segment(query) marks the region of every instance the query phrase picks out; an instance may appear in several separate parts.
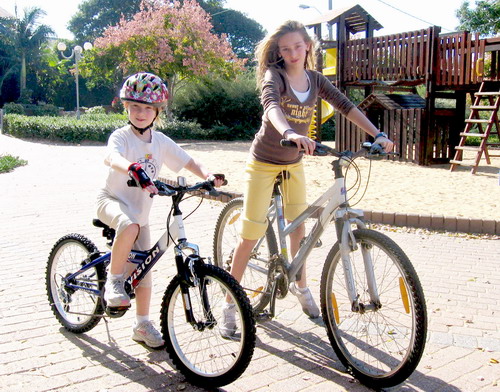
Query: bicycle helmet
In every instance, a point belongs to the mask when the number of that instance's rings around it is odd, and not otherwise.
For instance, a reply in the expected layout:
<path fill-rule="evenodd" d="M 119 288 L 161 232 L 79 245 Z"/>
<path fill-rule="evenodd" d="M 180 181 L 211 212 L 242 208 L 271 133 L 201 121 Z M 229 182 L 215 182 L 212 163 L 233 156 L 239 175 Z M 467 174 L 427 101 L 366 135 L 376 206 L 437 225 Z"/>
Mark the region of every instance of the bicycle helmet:
<path fill-rule="evenodd" d="M 127 78 L 120 91 L 120 100 L 137 102 L 161 108 L 167 104 L 168 96 L 167 84 L 162 81 L 162 79 L 155 75 L 150 73 L 141 72 L 133 75 Z"/>

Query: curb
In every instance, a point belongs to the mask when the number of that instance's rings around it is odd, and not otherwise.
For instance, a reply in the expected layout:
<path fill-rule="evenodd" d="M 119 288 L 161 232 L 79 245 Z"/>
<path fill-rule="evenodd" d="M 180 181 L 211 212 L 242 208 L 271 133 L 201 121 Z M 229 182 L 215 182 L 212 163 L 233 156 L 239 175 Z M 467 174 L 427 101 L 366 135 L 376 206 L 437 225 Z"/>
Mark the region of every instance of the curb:
<path fill-rule="evenodd" d="M 366 220 L 375 224 L 383 224 L 400 227 L 407 227 L 425 229 L 439 231 L 458 232 L 472 234 L 477 234 L 500 235 L 500 221 L 469 218 L 443 216 L 433 214 L 429 215 L 394 213 L 366 210 L 363 210 Z M 237 197 L 243 197 L 242 193 L 229 191 L 231 192 L 224 192 L 229 195 L 213 196 L 196 192 L 196 196 L 202 197 L 207 199 L 226 203 Z M 176 181 L 167 179 L 163 177 L 159 177 L 160 180 L 171 185 L 177 185 Z"/>

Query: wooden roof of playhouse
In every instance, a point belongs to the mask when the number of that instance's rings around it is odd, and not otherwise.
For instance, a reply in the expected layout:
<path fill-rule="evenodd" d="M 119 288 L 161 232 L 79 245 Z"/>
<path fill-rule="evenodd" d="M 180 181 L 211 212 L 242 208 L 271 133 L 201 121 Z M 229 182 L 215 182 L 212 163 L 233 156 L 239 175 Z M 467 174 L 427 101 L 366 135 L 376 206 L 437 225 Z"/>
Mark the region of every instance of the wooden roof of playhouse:
<path fill-rule="evenodd" d="M 360 32 L 378 30 L 384 27 L 377 21 L 365 10 L 359 5 L 354 5 L 354 6 L 333 10 L 325 13 L 311 20 L 306 26 L 311 27 L 317 26 L 323 23 L 336 24 L 341 24 L 344 20 L 346 30 L 354 34 Z"/>
<path fill-rule="evenodd" d="M 407 109 L 425 108 L 426 101 L 417 94 L 394 94 L 372 93 L 361 102 L 358 106 L 359 109 L 364 111 L 370 108 L 379 108 L 384 110 Z"/>

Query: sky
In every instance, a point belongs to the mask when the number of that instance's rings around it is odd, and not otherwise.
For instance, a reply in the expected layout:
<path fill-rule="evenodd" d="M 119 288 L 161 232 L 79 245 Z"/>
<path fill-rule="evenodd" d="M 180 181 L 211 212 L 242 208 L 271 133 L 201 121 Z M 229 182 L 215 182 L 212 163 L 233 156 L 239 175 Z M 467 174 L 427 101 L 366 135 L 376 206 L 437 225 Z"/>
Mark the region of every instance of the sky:
<path fill-rule="evenodd" d="M 321 13 L 328 11 L 330 1 L 333 9 L 342 8 L 358 4 L 370 14 L 384 27 L 375 33 L 377 36 L 410 31 L 426 28 L 433 25 L 441 26 L 443 33 L 455 31 L 459 21 L 455 16 L 455 10 L 459 8 L 463 0 L 422 0 L 416 1 L 410 0 L 286 0 L 226 0 L 225 7 L 237 10 L 242 12 L 259 23 L 269 32 L 286 20 L 291 19 L 306 23 L 316 17 Z M 0 0 L 0 7 L 13 14 L 17 3 L 18 15 L 22 15 L 22 11 L 25 7 L 36 6 L 42 9 L 48 14 L 40 21 L 53 28 L 59 38 L 73 39 L 73 35 L 66 28 L 70 19 L 78 11 L 78 6 L 83 0 L 17 0 Z M 309 5 L 310 9 L 302 9 L 298 7 L 302 4 Z"/>

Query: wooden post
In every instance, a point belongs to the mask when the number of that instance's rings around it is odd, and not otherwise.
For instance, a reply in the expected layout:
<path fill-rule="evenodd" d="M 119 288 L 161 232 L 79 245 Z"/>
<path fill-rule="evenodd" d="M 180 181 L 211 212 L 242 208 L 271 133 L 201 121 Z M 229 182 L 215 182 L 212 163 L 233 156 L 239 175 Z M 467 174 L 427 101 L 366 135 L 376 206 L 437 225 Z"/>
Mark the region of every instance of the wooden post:
<path fill-rule="evenodd" d="M 420 164 L 429 166 L 433 152 L 433 143 L 430 136 L 435 119 L 436 80 L 436 76 L 440 68 L 438 61 L 439 34 L 441 29 L 439 26 L 434 26 L 429 29 L 429 58 L 428 67 L 426 71 L 426 108 L 425 123 L 420 135 L 421 139 L 419 158 Z"/>

